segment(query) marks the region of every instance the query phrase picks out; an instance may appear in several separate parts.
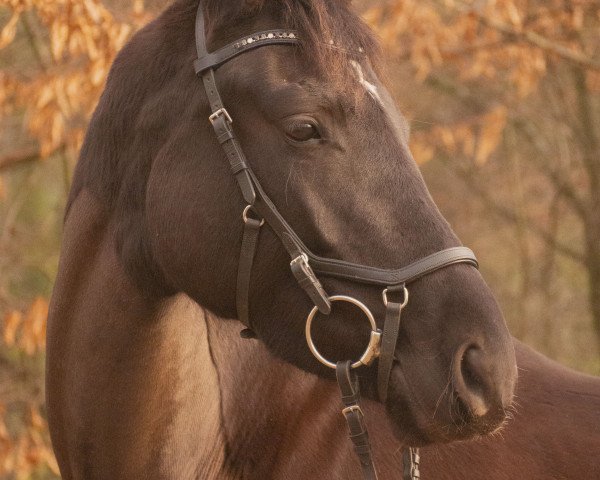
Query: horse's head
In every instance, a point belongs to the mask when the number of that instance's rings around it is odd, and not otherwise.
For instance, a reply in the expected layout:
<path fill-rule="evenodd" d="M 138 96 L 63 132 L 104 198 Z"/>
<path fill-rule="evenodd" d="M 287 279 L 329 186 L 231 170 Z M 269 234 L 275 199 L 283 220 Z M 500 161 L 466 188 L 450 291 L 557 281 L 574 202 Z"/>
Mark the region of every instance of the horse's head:
<path fill-rule="evenodd" d="M 249 164 L 279 211 L 311 250 L 319 255 L 382 268 L 398 268 L 440 250 L 461 244 L 431 199 L 407 146 L 408 128 L 373 69 L 375 45 L 369 33 L 344 1 L 212 1 L 206 4 L 209 45 L 213 50 L 254 31 L 277 28 L 296 28 L 302 39 L 301 46 L 269 45 L 238 56 L 218 68 L 216 81 Z M 489 432 L 500 426 L 511 401 L 516 377 L 513 345 L 498 306 L 476 268 L 461 264 L 441 269 L 410 284 L 410 300 L 403 314 L 386 407 L 401 435 L 411 443 L 452 440 Z M 174 134 L 152 165 L 147 188 L 147 220 L 152 258 L 170 288 L 184 292 L 222 317 L 236 317 L 236 280 L 245 204 L 208 119 L 209 107 L 200 79 L 194 82 L 188 106 L 180 115 L 194 123 Z M 330 375 L 312 356 L 304 340 L 305 318 L 313 305 L 289 271 L 290 258 L 268 224 L 262 230 L 251 278 L 250 315 L 257 336 L 277 355 L 308 371 Z M 354 306 L 334 304 L 331 315 L 314 321 L 315 340 L 326 357 L 335 360 L 354 359 L 362 352 L 368 337 L 368 325 Z M 371 308 L 378 319 L 383 319 L 382 289 L 345 280 L 321 278 L 327 293 L 355 296 Z M 373 368 L 363 371 L 365 385 L 374 385 Z"/>

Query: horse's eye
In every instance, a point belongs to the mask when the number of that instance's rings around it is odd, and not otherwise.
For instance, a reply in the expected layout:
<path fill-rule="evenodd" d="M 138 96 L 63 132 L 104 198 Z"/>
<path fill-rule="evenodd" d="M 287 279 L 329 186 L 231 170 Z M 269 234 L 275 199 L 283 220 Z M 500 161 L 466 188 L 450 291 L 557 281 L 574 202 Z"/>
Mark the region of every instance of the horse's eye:
<path fill-rule="evenodd" d="M 314 124 L 306 122 L 298 122 L 290 125 L 286 128 L 286 132 L 288 136 L 293 140 L 299 142 L 305 142 L 314 139 L 320 139 L 321 137 L 317 128 Z"/>

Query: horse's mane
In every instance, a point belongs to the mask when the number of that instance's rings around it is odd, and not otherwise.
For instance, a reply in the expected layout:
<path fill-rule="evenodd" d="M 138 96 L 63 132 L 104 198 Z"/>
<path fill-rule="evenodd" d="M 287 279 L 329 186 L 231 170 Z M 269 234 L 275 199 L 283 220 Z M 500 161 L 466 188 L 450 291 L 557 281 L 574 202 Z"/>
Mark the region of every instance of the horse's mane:
<path fill-rule="evenodd" d="M 185 121 L 192 123 L 197 113 L 190 105 L 198 105 L 203 95 L 193 72 L 192 64 L 195 57 L 194 28 L 198 0 L 175 0 L 159 17 L 137 33 L 118 55 L 111 70 L 105 90 L 92 119 L 83 145 L 66 209 L 67 216 L 74 200 L 85 187 L 99 200 L 118 227 L 117 242 L 121 257 L 134 264 L 126 266 L 129 272 L 145 272 L 152 263 L 145 230 L 146 189 L 153 160 L 166 145 L 171 145 L 175 131 Z M 296 29 L 302 37 L 301 46 L 315 68 L 333 82 L 348 82 L 348 50 L 360 48 L 374 61 L 378 56 L 377 43 L 367 26 L 350 10 L 348 0 L 203 0 L 209 22 L 234 40 L 245 34 L 254 33 L 253 23 L 257 15 L 263 14 L 278 22 L 270 28 Z M 329 41 L 353 43 L 333 49 Z M 176 154 L 182 155 L 183 145 Z M 199 141 L 199 132 L 194 141 Z"/>
<path fill-rule="evenodd" d="M 183 98 L 179 92 L 193 81 L 194 24 L 198 0 L 175 0 L 159 17 L 136 34 L 115 60 L 106 87 L 90 125 L 82 150 L 68 206 L 85 185 L 91 188 L 110 210 L 120 197 L 123 204 L 138 204 L 143 209 L 145 179 L 150 163 L 173 121 L 167 113 L 173 109 L 158 107 L 160 99 L 157 92 L 162 92 L 165 104 L 171 102 L 169 95 Z M 245 33 L 245 25 L 251 22 L 255 15 L 270 13 L 284 22 L 276 28 L 296 29 L 302 37 L 301 46 L 311 60 L 311 65 L 328 78 L 341 83 L 348 81 L 348 52 L 362 48 L 376 70 L 379 57 L 378 43 L 370 30 L 352 10 L 348 0 L 203 0 L 209 21 L 214 26 L 220 26 L 236 38 Z M 141 145 L 137 145 L 141 125 L 156 132 Z M 134 180 L 123 191 L 122 182 L 128 174 Z M 185 79 L 181 79 L 182 71 L 188 75 Z M 240 27 L 232 30 L 229 26 L 234 25 Z M 151 119 L 155 124 L 148 126 Z"/>

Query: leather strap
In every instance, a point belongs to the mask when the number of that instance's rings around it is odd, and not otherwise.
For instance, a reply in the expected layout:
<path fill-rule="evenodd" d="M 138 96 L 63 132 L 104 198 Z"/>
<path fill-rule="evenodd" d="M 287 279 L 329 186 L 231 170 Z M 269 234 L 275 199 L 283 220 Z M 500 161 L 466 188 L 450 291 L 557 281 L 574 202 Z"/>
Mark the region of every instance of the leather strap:
<path fill-rule="evenodd" d="M 287 30 L 276 29 L 272 30 L 258 32 L 249 36 L 232 43 L 214 52 L 205 54 L 199 57 L 194 63 L 195 71 L 197 75 L 208 69 L 214 69 L 243 53 L 262 46 L 273 45 L 298 44 L 299 40 L 297 32 L 293 30 Z"/>
<path fill-rule="evenodd" d="M 308 263 L 306 255 L 302 254 L 292 260 L 290 264 L 291 270 L 299 285 L 307 294 L 319 311 L 324 314 L 329 314 L 331 310 L 331 302 L 321 283 Z"/>
<path fill-rule="evenodd" d="M 361 466 L 365 480 L 377 480 L 378 476 L 375 467 L 372 456 L 372 451 L 366 426 L 364 422 L 364 414 L 360 406 L 360 394 L 358 378 L 352 369 L 350 360 L 342 362 L 338 362 L 336 368 L 336 376 L 342 397 L 342 401 L 345 407 L 342 412 L 347 423 L 350 437 Z"/>
<path fill-rule="evenodd" d="M 242 243 L 238 268 L 236 295 L 236 305 L 238 318 L 248 329 L 252 330 L 252 324 L 249 315 L 249 294 L 251 274 L 262 221 L 250 217 L 246 217 L 244 225 Z"/>
<path fill-rule="evenodd" d="M 248 51 L 262 46 L 278 44 L 299 44 L 298 32 L 292 30 L 274 29 L 255 33 L 223 47 L 214 52 L 208 52 L 206 41 L 206 37 L 205 21 L 203 7 L 203 1 L 200 1 L 197 11 L 195 26 L 195 41 L 197 53 L 197 58 L 194 62 L 194 68 L 197 75 L 207 70 L 217 68 L 223 64 L 239 55 Z"/>
<path fill-rule="evenodd" d="M 407 266 L 397 269 L 385 269 L 352 263 L 341 260 L 321 257 L 311 252 L 304 244 L 292 228 L 281 215 L 262 187 L 251 168 L 249 174 L 252 180 L 257 196 L 255 204 L 255 209 L 266 221 L 280 239 L 292 259 L 302 253 L 307 255 L 309 263 L 316 274 L 355 281 L 361 283 L 385 287 L 392 285 L 406 284 L 442 268 L 458 263 L 465 263 L 478 268 L 478 262 L 473 252 L 468 248 L 463 246 L 450 248 L 434 253 Z"/>
<path fill-rule="evenodd" d="M 377 385 L 379 398 L 381 402 L 385 404 L 387 397 L 390 376 L 394 359 L 397 340 L 400 328 L 401 317 L 403 298 L 399 303 L 388 299 L 387 301 L 384 325 L 378 363 Z M 388 287 L 388 293 L 391 294 L 397 290 L 397 287 Z M 404 283 L 399 288 L 400 291 L 404 291 Z"/>
<path fill-rule="evenodd" d="M 383 269 L 336 260 L 319 257 L 312 255 L 308 252 L 310 262 L 315 272 L 327 276 L 346 279 L 367 284 L 383 286 L 407 284 L 435 271 L 457 263 L 466 263 L 477 268 L 478 263 L 474 254 L 469 248 L 460 246 L 451 248 L 434 253 L 405 267 L 393 270 Z"/>
<path fill-rule="evenodd" d="M 209 118 L 219 142 L 224 150 L 232 172 L 236 179 L 245 202 L 250 205 L 253 205 L 256 199 L 256 194 L 249 174 L 247 162 L 244 153 L 235 136 L 232 126 L 232 119 L 224 106 L 216 85 L 215 75 L 213 70 L 207 70 L 202 75 L 202 79 L 209 101 L 212 114 Z"/>

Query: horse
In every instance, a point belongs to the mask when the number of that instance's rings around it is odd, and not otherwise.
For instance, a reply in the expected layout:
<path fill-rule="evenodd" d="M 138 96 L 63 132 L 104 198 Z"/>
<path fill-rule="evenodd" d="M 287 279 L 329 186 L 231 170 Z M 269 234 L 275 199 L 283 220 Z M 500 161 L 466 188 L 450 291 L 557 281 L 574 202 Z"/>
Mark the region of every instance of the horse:
<path fill-rule="evenodd" d="M 341 440 L 339 397 L 334 402 L 335 373 L 313 357 L 316 349 L 339 371 L 352 372 L 352 386 L 361 385 L 366 416 L 377 420 L 372 437 L 374 454 L 395 457 L 402 449 L 465 440 L 499 431 L 510 411 L 517 377 L 515 347 L 494 296 L 430 196 L 408 148 L 408 128 L 380 79 L 377 41 L 345 0 L 175 0 L 157 19 L 137 33 L 116 58 L 83 144 L 68 201 L 59 269 L 48 317 L 46 384 L 48 425 L 63 479 L 200 478 L 204 479 L 355 478 L 362 473 Z M 210 50 L 233 52 L 223 64 L 202 71 L 200 55 L 204 29 Z M 379 473 L 390 476 L 397 470 L 384 461 Z M 380 278 L 399 278 L 382 291 Z M 408 290 L 400 273 L 412 270 Z M 358 415 L 361 407 L 352 405 L 343 415 Z M 397 330 L 388 336 L 388 315 Z M 316 320 L 311 334 L 306 317 Z M 240 320 L 247 324 L 240 339 Z"/>
<path fill-rule="evenodd" d="M 331 478 L 360 479 L 353 453 L 347 441 L 344 422 L 339 412 L 339 399 L 334 383 L 307 373 L 274 357 L 261 343 L 240 340 L 237 327 L 230 323 L 225 326 L 209 312 L 192 305 L 189 299 L 182 297 L 179 301 L 195 311 L 205 324 L 200 335 L 210 346 L 214 380 L 214 397 L 220 406 L 220 422 L 223 436 L 221 458 L 231 456 L 236 459 L 228 471 L 215 474 L 214 478 L 245 478 L 249 471 L 257 472 L 252 478 L 303 479 Z M 600 446 L 600 379 L 573 371 L 545 357 L 514 339 L 520 373 L 515 396 L 517 400 L 511 419 L 499 433 L 468 441 L 431 445 L 422 449 L 421 478 L 436 480 L 562 479 L 600 478 L 600 459 L 594 453 Z M 399 478 L 403 467 L 400 452 L 404 442 L 394 434 L 382 404 L 371 400 L 363 406 L 373 436 L 375 457 L 383 479 Z M 213 478 L 211 474 L 204 472 L 202 478 Z"/>

